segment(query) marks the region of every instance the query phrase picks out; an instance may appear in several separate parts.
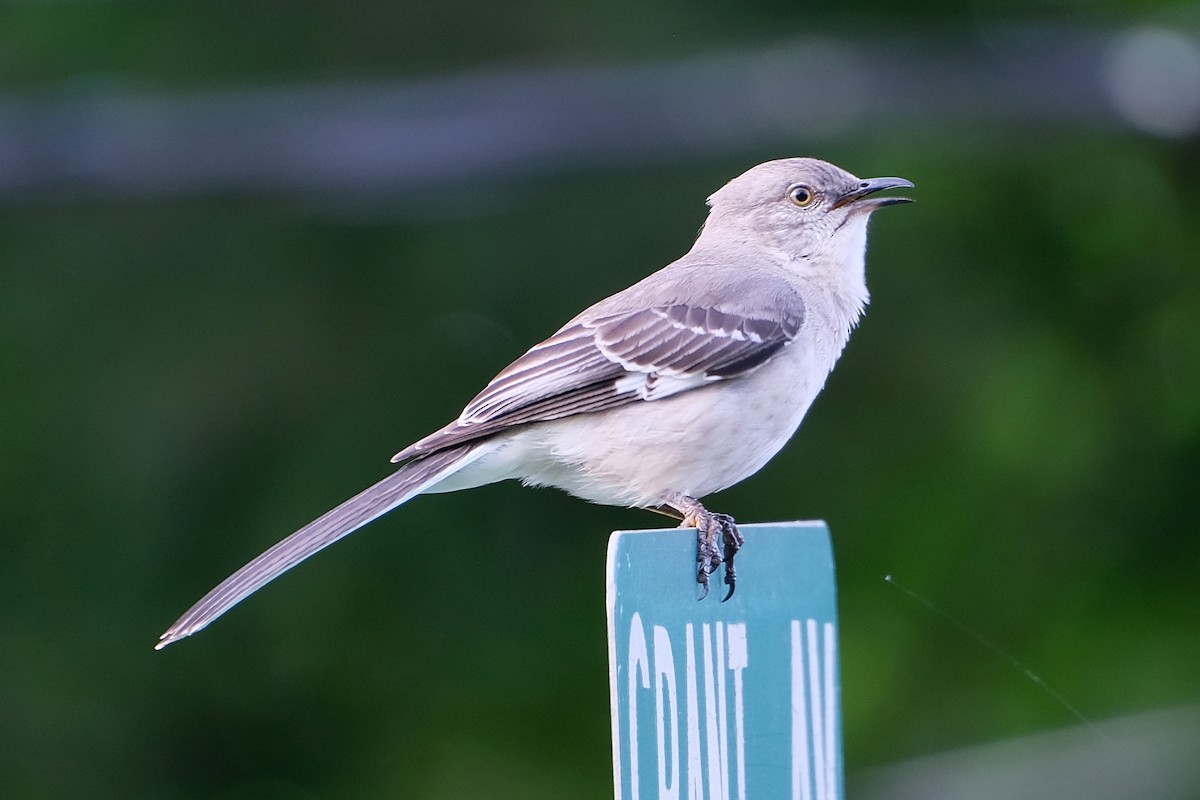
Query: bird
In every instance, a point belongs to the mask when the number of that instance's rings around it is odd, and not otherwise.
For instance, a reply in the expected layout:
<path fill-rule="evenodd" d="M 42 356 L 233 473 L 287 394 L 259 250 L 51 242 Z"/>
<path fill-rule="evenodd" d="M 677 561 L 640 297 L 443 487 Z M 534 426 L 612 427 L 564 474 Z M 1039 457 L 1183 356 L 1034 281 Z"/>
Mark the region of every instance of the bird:
<path fill-rule="evenodd" d="M 732 516 L 708 511 L 700 500 L 757 473 L 791 438 L 831 372 L 868 302 L 865 262 L 868 220 L 877 209 L 911 201 L 906 197 L 876 193 L 914 185 L 896 176 L 864 179 L 816 158 L 784 158 L 758 164 L 728 182 L 707 199 L 708 213 L 688 253 L 662 269 L 583 311 L 499 372 L 453 421 L 401 450 L 392 458 L 396 471 L 268 548 L 205 595 L 160 637 L 156 650 L 199 631 L 259 588 L 317 552 L 419 494 L 456 491 L 512 478 L 528 485 L 556 487 L 593 503 L 642 508 L 668 515 L 696 532 L 699 599 L 708 594 L 709 577 L 724 563 L 727 601 L 737 585 L 733 559 L 745 542 Z"/>

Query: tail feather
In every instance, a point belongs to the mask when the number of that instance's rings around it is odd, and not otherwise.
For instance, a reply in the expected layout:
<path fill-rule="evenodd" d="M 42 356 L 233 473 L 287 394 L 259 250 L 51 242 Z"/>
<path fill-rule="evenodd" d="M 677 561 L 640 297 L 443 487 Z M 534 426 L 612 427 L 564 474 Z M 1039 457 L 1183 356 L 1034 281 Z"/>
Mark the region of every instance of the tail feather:
<path fill-rule="evenodd" d="M 160 649 L 178 640 L 198 632 L 256 590 L 307 558 L 410 499 L 485 454 L 489 448 L 477 445 L 467 445 L 433 453 L 405 464 L 392 474 L 318 518 L 268 549 L 219 584 L 193 606 L 162 635 L 155 649 Z"/>

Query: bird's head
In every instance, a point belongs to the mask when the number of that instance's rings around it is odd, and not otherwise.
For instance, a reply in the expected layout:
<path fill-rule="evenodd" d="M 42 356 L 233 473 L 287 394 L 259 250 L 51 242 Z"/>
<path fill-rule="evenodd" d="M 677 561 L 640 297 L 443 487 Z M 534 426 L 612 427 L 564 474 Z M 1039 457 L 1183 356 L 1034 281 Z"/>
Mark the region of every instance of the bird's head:
<path fill-rule="evenodd" d="M 756 166 L 735 178 L 709 197 L 710 215 L 700 236 L 713 241 L 725 240 L 736 246 L 759 245 L 781 253 L 788 259 L 809 262 L 815 267 L 842 267 L 861 270 L 867 220 L 873 211 L 889 205 L 910 202 L 906 197 L 875 195 L 882 190 L 914 186 L 909 180 L 893 177 L 861 179 L 827 162 L 809 158 L 791 158 L 771 161 Z"/>

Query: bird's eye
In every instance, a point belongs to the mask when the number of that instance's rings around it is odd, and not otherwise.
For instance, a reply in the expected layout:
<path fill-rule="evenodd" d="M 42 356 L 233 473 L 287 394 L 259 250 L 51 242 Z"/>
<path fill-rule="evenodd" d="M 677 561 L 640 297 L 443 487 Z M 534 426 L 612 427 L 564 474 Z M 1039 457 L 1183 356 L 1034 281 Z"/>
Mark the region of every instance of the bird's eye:
<path fill-rule="evenodd" d="M 816 198 L 816 194 L 811 187 L 802 184 L 798 184 L 789 188 L 788 195 L 791 201 L 797 206 L 803 208 L 810 206 Z"/>

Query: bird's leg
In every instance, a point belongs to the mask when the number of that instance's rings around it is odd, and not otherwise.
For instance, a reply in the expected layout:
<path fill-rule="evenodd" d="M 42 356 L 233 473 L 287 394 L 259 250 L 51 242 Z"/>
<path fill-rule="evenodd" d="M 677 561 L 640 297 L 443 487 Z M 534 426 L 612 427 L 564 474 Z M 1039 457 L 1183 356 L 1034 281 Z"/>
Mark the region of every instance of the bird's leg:
<path fill-rule="evenodd" d="M 651 509 L 658 512 L 681 520 L 680 528 L 695 527 L 697 531 L 697 581 L 701 588 L 700 600 L 707 596 L 709 588 L 709 577 L 724 561 L 726 565 L 725 582 L 730 587 L 723 602 L 733 595 L 736 582 L 736 574 L 733 568 L 733 558 L 744 541 L 732 516 L 710 512 L 695 498 L 681 495 L 670 503 Z M 724 554 L 718 546 L 718 535 L 724 548 Z"/>
<path fill-rule="evenodd" d="M 646 510 L 668 517 L 677 521 L 682 520 L 684 516 L 682 512 L 671 506 L 666 504 L 658 506 L 647 506 Z"/>

